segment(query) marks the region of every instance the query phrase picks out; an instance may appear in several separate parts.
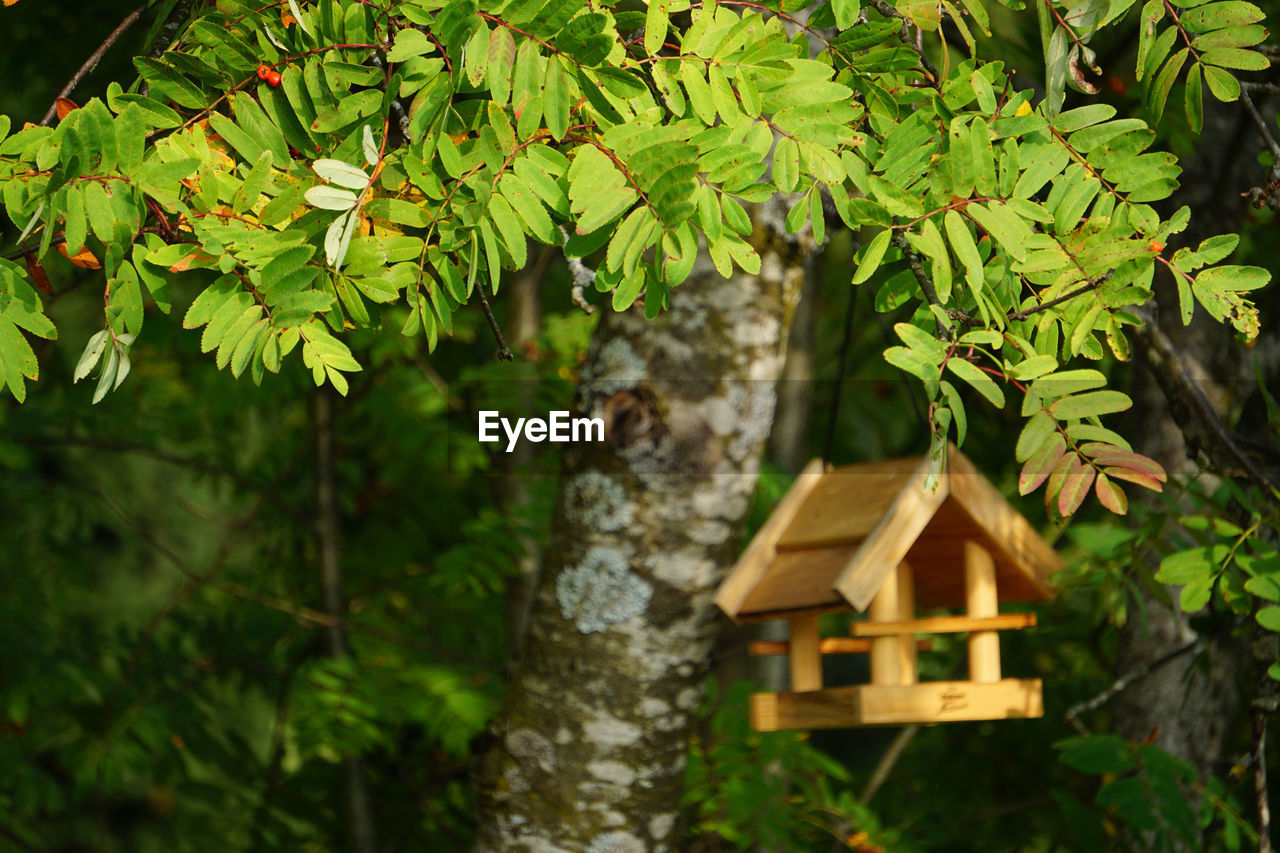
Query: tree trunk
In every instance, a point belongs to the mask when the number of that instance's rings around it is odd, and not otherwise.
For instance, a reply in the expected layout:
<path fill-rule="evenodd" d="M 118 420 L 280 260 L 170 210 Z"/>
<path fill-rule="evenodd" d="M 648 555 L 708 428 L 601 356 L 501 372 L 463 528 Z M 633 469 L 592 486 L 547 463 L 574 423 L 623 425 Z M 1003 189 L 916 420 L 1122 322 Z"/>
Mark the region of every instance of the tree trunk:
<path fill-rule="evenodd" d="M 687 747 L 720 619 L 711 602 L 715 587 L 740 546 L 742 526 L 775 407 L 775 384 L 783 364 L 787 333 L 813 245 L 807 231 L 799 238 L 782 236 L 785 198 L 762 205 L 753 241 L 762 258 L 761 273 L 721 279 L 705 260 L 671 296 L 672 310 L 649 322 L 638 308 L 601 318 L 579 389 L 578 412 L 606 420 L 606 443 L 573 445 L 565 454 L 555 519 L 523 651 L 480 774 L 479 851 L 656 851 L 672 849 Z"/>
<path fill-rule="evenodd" d="M 324 604 L 333 621 L 326 630 L 328 653 L 336 659 L 351 656 L 345 628 L 346 606 L 342 590 L 342 573 L 334 457 L 334 411 L 333 398 L 329 389 L 319 389 L 314 398 L 312 417 L 315 434 L 316 526 Z M 372 805 L 362 759 L 357 755 L 343 757 L 342 772 L 347 814 L 350 820 L 351 848 L 356 853 L 377 853 L 377 838 Z"/>
<path fill-rule="evenodd" d="M 1193 670 L 1193 654 L 1176 656 L 1119 696 L 1115 703 L 1115 730 L 1124 736 L 1139 741 L 1154 735 L 1156 745 L 1191 764 L 1201 776 L 1212 774 L 1228 733 L 1238 720 L 1242 648 L 1221 640 L 1206 649 L 1211 665 Z M 1228 104 L 1205 110 L 1206 127 L 1197 156 L 1184 170 L 1182 187 L 1169 203 L 1169 212 L 1186 203 L 1195 211 L 1191 226 L 1176 242 L 1193 248 L 1209 236 L 1238 227 L 1247 208 L 1240 194 L 1258 176 L 1253 154 L 1258 142 L 1238 104 Z M 1209 319 L 1200 308 L 1191 326 L 1181 324 L 1172 283 L 1164 276 L 1157 278 L 1158 325 L 1178 349 L 1194 384 L 1221 415 L 1240 402 L 1233 395 L 1251 391 L 1239 346 L 1233 343 L 1230 330 Z M 1132 395 L 1134 402 L 1134 448 L 1160 462 L 1173 477 L 1193 477 L 1199 468 L 1189 457 L 1219 448 L 1205 447 L 1205 434 L 1186 418 L 1187 401 L 1169 397 L 1155 374 L 1170 368 L 1141 345 L 1136 350 L 1147 368 L 1137 372 Z M 1144 601 L 1133 602 L 1142 613 L 1131 612 L 1119 636 L 1116 667 L 1118 675 L 1141 671 L 1170 652 L 1196 638 L 1185 613 L 1170 609 L 1144 592 Z M 1171 589 L 1175 603 L 1180 590 Z"/>

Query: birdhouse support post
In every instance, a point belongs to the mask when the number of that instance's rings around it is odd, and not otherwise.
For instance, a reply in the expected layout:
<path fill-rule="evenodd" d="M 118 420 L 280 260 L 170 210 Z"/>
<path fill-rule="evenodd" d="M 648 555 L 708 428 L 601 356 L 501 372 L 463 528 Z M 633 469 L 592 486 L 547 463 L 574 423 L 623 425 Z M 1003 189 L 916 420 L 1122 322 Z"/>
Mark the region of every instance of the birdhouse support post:
<path fill-rule="evenodd" d="M 899 684 L 899 665 L 900 661 L 898 635 L 890 635 L 872 637 L 870 656 L 870 680 L 872 685 L 881 686 L 890 686 Z M 899 617 L 899 595 L 898 574 L 894 572 L 888 575 L 872 600 L 868 612 L 869 622 L 895 622 Z"/>
<path fill-rule="evenodd" d="M 870 663 L 871 685 L 884 686 L 910 685 L 916 683 L 916 639 L 913 633 L 901 633 L 874 637 L 871 642 Z M 895 571 L 889 574 L 870 604 L 869 617 L 871 622 L 904 622 L 914 619 L 914 580 L 909 564 L 901 562 Z"/>
<path fill-rule="evenodd" d="M 821 656 L 818 616 L 813 614 L 789 619 L 790 634 L 789 653 L 791 688 L 793 692 L 804 692 L 821 690 L 823 685 L 822 681 Z"/>
<path fill-rule="evenodd" d="M 969 539 L 964 546 L 965 590 L 968 616 L 977 618 L 992 617 L 998 615 L 998 602 L 995 563 L 991 555 L 983 546 Z M 1001 681 L 1001 665 L 998 633 L 992 630 L 970 632 L 968 642 L 970 680 L 976 683 L 994 683 Z"/>

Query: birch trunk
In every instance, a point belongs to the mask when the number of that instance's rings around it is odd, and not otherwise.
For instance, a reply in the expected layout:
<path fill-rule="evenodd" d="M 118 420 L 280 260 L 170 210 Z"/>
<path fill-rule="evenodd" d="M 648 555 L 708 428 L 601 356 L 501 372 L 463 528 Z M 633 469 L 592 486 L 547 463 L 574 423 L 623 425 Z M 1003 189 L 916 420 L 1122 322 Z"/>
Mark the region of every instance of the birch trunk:
<path fill-rule="evenodd" d="M 759 276 L 737 273 L 726 281 L 702 260 L 689 280 L 672 293 L 671 310 L 648 322 L 639 308 L 603 317 L 591 346 L 577 401 L 579 414 L 606 420 L 606 443 L 574 446 L 566 452 L 555 520 L 533 606 L 528 635 L 481 770 L 478 850 L 615 853 L 672 850 L 686 752 L 720 619 L 711 601 L 717 584 L 739 548 L 744 518 L 775 408 L 775 384 L 783 364 L 787 333 L 812 249 L 810 237 L 784 237 L 785 200 L 762 205 L 753 241 L 763 260 Z"/>

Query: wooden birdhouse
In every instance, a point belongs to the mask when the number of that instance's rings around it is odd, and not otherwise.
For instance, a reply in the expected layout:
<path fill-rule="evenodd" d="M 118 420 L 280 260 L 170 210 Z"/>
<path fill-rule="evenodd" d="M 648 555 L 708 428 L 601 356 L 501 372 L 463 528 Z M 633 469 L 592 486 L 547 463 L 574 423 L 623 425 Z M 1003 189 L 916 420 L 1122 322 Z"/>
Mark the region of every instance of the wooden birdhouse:
<path fill-rule="evenodd" d="M 755 730 L 912 724 L 1042 716 L 1041 680 L 1002 677 L 998 631 L 1034 626 L 1034 613 L 998 613 L 999 603 L 1047 599 L 1054 594 L 1047 577 L 1064 565 L 1050 546 L 957 449 L 950 448 L 947 469 L 932 492 L 924 489 L 930 459 L 918 457 L 828 469 L 817 459 L 809 464 L 750 544 L 717 593 L 716 604 L 736 622 L 787 619 L 791 631 L 788 643 L 752 643 L 754 653 L 789 655 L 791 692 L 753 694 L 750 713 Z M 968 633 L 968 679 L 921 683 L 917 677 L 917 652 L 930 644 L 918 634 Z M 870 685 L 823 687 L 822 655 L 836 653 L 870 653 Z M 850 637 L 820 638 L 818 618 L 822 613 L 853 609 L 869 616 L 852 624 Z M 942 608 L 964 613 L 920 618 L 916 613 Z"/>

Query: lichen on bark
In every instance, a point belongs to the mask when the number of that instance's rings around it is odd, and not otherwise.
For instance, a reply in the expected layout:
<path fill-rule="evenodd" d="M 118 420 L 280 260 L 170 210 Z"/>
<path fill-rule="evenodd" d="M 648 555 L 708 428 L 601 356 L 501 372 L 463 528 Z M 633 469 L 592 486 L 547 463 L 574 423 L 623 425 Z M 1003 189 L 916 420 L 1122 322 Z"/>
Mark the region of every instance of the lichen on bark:
<path fill-rule="evenodd" d="M 584 370 L 576 406 L 581 415 L 605 419 L 606 442 L 566 450 L 556 517 L 524 647 L 480 772 L 479 851 L 659 851 L 671 849 L 688 742 L 719 621 L 711 600 L 717 583 L 734 556 L 771 421 L 791 318 L 814 246 L 808 232 L 788 236 L 780 229 L 788 199 L 762 204 L 753 243 L 762 256 L 761 273 L 722 279 L 706 261 L 671 296 L 671 310 L 648 322 L 639 308 L 601 318 Z M 608 505 L 590 505 L 587 494 L 602 496 Z"/>

